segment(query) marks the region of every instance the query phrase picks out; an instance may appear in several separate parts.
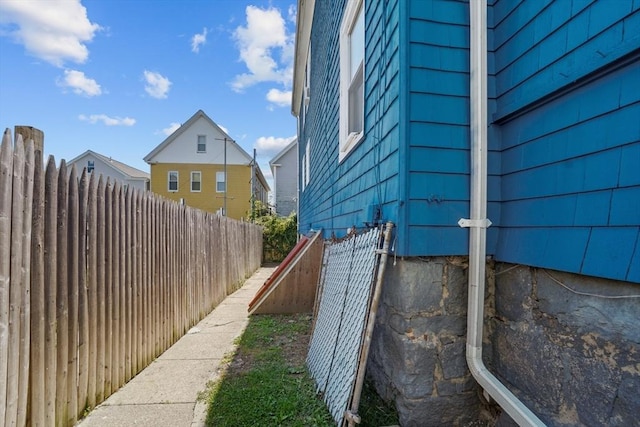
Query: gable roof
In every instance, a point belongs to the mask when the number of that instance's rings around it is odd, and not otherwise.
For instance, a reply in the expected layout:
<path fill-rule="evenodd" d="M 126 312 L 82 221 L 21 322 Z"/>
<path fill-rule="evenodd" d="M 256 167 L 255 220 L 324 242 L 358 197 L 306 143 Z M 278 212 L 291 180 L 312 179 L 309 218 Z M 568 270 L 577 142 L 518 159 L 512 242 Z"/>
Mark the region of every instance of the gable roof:
<path fill-rule="evenodd" d="M 82 158 L 90 154 L 100 160 L 105 164 L 126 176 L 132 179 L 143 179 L 150 180 L 150 174 L 121 162 L 91 150 L 88 150 L 66 163 L 70 165 L 75 163 Z"/>
<path fill-rule="evenodd" d="M 205 120 L 220 133 L 246 158 L 248 162 L 252 162 L 252 157 L 241 147 L 219 126 L 208 116 L 200 109 L 196 113 L 170 135 L 142 159 L 146 162 L 150 164 L 153 158 L 181 135 L 192 125 L 201 118 Z"/>
<path fill-rule="evenodd" d="M 270 166 L 276 165 L 278 161 L 286 154 L 297 145 L 297 137 L 296 137 L 274 157 L 269 161 Z"/>

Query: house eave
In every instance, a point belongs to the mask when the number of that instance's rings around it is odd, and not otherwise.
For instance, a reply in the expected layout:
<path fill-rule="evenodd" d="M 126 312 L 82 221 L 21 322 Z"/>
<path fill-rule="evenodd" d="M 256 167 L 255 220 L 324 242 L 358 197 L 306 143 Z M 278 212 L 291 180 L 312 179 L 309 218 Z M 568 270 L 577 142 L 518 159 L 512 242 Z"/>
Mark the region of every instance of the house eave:
<path fill-rule="evenodd" d="M 306 59 L 307 59 L 310 42 L 311 29 L 315 4 L 315 0 L 298 0 L 297 17 L 297 23 L 295 45 L 292 100 L 292 107 L 291 111 L 295 118 L 299 116 L 301 102 L 304 87 Z"/>

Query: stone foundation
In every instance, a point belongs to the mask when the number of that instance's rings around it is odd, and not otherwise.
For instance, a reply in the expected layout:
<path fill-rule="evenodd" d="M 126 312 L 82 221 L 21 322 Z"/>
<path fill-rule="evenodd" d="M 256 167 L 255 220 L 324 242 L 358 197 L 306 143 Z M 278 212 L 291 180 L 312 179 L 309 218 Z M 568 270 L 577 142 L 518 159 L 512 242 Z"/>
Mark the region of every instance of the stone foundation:
<path fill-rule="evenodd" d="M 577 294 L 566 289 L 559 282 L 585 294 L 612 295 L 640 295 L 640 285 L 520 266 L 489 263 L 487 267 L 485 306 L 485 331 L 483 357 L 488 368 L 549 426 L 640 426 L 640 298 L 607 299 Z M 496 406 L 486 405 L 466 365 L 467 259 L 462 257 L 389 260 L 367 370 L 379 393 L 384 399 L 395 402 L 402 426 L 463 426 L 478 425 L 515 426 L 514 422 Z"/>
<path fill-rule="evenodd" d="M 466 425 L 480 418 L 481 405 L 476 384 L 467 367 L 465 358 L 467 293 L 466 260 L 438 258 L 415 259 L 394 260 L 390 259 L 385 275 L 385 280 L 368 366 L 368 372 L 381 396 L 387 400 L 395 402 L 402 426 L 459 426 Z"/>
<path fill-rule="evenodd" d="M 498 375 L 516 388 L 523 401 L 549 425 L 628 426 L 640 426 L 640 298 L 609 299 L 577 294 L 566 289 L 562 284 L 584 294 L 611 295 L 625 295 L 640 294 L 640 285 L 527 267 L 499 264 L 496 275 L 496 314 L 491 342 L 493 346 L 493 368 Z"/>

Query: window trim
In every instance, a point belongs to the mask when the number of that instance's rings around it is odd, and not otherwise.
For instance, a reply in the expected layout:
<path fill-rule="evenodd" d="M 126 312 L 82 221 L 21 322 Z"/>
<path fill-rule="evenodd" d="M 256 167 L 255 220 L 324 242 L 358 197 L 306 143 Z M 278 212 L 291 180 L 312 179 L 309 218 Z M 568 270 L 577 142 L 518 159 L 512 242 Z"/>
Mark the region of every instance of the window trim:
<path fill-rule="evenodd" d="M 358 133 L 348 133 L 349 123 L 349 93 L 354 80 L 351 76 L 351 46 L 350 44 L 352 31 L 361 13 L 363 21 L 365 17 L 364 0 L 348 0 L 343 17 L 340 32 L 340 120 L 339 125 L 340 129 L 339 140 L 339 161 L 341 161 L 353 150 L 364 137 L 364 111 L 365 107 L 364 98 L 364 92 L 366 61 L 364 55 L 365 45 L 366 41 L 363 38 L 363 56 L 362 61 L 356 74 L 361 74 L 363 90 L 362 91 L 362 130 Z"/>
<path fill-rule="evenodd" d="M 304 180 L 305 178 L 305 187 L 309 185 L 310 179 L 310 147 L 311 143 L 309 138 L 306 147 L 306 154 L 305 175 Z"/>
<path fill-rule="evenodd" d="M 224 171 L 217 171 L 216 174 L 216 193 L 225 193 L 227 188 L 226 176 Z M 224 183 L 224 188 L 223 190 L 219 190 L 218 184 L 220 183 Z M 221 175 L 224 179 L 222 180 L 218 179 Z"/>
<path fill-rule="evenodd" d="M 202 190 L 202 175 L 201 171 L 191 171 L 190 174 L 190 191 L 193 192 L 201 192 Z M 199 189 L 194 191 L 193 186 L 194 182 L 194 174 L 198 174 L 199 176 L 199 180 L 197 181 L 199 185 Z"/>
<path fill-rule="evenodd" d="M 207 146 L 206 135 L 197 135 L 196 148 L 196 153 L 206 153 L 207 151 Z M 204 141 L 204 150 L 200 150 L 200 138 L 202 137 Z"/>
<path fill-rule="evenodd" d="M 167 191 L 171 193 L 174 193 L 179 191 L 179 172 L 175 170 L 171 170 L 167 172 Z M 177 189 L 173 190 L 171 188 L 171 174 L 175 174 L 176 180 L 175 178 L 176 188 Z"/>

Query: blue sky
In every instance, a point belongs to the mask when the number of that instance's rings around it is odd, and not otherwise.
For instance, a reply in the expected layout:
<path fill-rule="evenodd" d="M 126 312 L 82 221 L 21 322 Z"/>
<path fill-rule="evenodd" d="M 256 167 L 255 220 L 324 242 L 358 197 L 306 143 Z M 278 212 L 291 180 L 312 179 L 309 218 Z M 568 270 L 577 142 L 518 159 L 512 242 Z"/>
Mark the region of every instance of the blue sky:
<path fill-rule="evenodd" d="M 251 154 L 255 147 L 263 174 L 270 177 L 268 161 L 296 135 L 296 124 L 290 110 L 296 3 L 292 0 L 0 0 L 0 127 L 12 129 L 16 124 L 33 126 L 45 131 L 45 154 L 69 160 L 90 149 L 146 171 L 149 167 L 142 158 L 200 108 Z"/>

